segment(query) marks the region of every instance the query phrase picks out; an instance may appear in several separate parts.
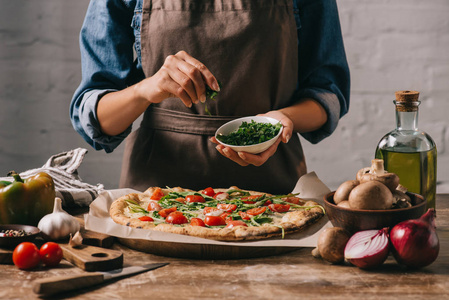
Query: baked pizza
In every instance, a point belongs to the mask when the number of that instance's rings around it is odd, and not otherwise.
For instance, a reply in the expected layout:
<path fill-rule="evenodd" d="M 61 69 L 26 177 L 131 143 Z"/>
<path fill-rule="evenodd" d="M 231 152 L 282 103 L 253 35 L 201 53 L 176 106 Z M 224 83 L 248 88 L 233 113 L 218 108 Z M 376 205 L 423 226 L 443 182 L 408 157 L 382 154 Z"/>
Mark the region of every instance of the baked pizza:
<path fill-rule="evenodd" d="M 262 239 L 297 232 L 302 230 L 319 220 L 324 214 L 324 208 L 316 202 L 299 198 L 297 194 L 275 195 L 254 191 L 243 190 L 236 187 L 214 189 L 210 187 L 200 191 L 195 191 L 179 187 L 169 188 L 152 187 L 141 193 L 132 193 L 119 198 L 113 202 L 110 208 L 110 215 L 116 223 L 137 228 L 148 229 L 223 241 L 237 241 Z"/>

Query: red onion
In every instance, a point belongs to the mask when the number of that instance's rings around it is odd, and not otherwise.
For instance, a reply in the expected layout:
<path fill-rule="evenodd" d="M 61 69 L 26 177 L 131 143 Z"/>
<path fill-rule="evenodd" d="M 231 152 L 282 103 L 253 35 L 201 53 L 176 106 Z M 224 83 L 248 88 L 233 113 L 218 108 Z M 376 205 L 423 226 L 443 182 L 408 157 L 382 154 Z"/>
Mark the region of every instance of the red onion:
<path fill-rule="evenodd" d="M 360 268 L 367 269 L 379 266 L 387 259 L 389 252 L 388 227 L 380 230 L 366 230 L 355 233 L 349 240 L 345 248 L 344 255 L 347 261 Z"/>
<path fill-rule="evenodd" d="M 392 252 L 395 258 L 398 263 L 409 267 L 418 268 L 427 266 L 435 261 L 439 252 L 439 240 L 435 228 L 435 210 L 431 208 L 422 216 L 418 219 L 404 221 L 394 226 L 390 232 L 390 239 L 392 247 Z"/>

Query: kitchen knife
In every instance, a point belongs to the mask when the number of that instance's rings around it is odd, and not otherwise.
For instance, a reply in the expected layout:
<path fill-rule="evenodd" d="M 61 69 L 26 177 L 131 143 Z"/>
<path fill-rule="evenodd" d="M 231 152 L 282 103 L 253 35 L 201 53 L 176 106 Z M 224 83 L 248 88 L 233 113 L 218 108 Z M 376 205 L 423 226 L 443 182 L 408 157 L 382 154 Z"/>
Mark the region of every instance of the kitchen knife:
<path fill-rule="evenodd" d="M 162 267 L 169 263 L 154 263 L 141 266 L 132 266 L 105 272 L 85 273 L 77 275 L 59 276 L 35 280 L 33 284 L 33 292 L 42 296 L 47 296 L 59 293 L 88 287 L 96 285 L 115 279 L 148 271 Z"/>

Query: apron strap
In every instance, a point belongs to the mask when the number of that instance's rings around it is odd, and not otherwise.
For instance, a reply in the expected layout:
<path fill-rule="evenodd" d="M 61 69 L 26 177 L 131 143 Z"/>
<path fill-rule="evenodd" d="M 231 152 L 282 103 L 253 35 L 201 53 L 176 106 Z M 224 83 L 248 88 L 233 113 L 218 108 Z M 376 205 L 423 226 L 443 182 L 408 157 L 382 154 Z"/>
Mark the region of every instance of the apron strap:
<path fill-rule="evenodd" d="M 239 117 L 237 116 L 212 116 L 191 114 L 152 106 L 146 111 L 145 116 L 142 122 L 142 126 L 154 129 L 200 135 L 206 135 L 213 136 L 218 128 L 224 124 Z"/>

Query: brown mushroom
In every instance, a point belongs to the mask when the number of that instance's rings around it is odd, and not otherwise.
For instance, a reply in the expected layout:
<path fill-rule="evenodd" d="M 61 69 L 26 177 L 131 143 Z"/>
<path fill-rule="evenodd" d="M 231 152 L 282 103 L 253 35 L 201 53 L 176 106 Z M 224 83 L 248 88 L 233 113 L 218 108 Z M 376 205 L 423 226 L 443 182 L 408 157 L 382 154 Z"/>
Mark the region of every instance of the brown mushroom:
<path fill-rule="evenodd" d="M 343 201 L 348 200 L 349 195 L 353 188 L 360 184 L 361 183 L 357 180 L 350 180 L 343 182 L 337 189 L 333 197 L 334 203 L 338 205 L 339 203 Z"/>
<path fill-rule="evenodd" d="M 362 183 L 354 188 L 351 192 L 348 199 L 350 207 L 355 209 L 376 210 L 390 209 L 393 203 L 393 196 L 391 191 L 383 184 L 377 181 L 367 181 L 369 182 Z"/>
<path fill-rule="evenodd" d="M 360 181 L 362 176 L 365 174 L 369 173 L 371 169 L 370 167 L 366 167 L 361 169 L 357 172 L 356 176 L 356 180 Z"/>
<path fill-rule="evenodd" d="M 411 202 L 411 198 L 406 194 L 398 190 L 395 190 L 393 193 L 393 201 L 392 208 L 407 208 L 412 206 Z"/>
<path fill-rule="evenodd" d="M 385 185 L 389 188 L 391 192 L 395 191 L 399 184 L 399 177 L 394 173 L 390 173 L 384 170 L 384 165 L 382 159 L 373 159 L 372 162 L 371 171 L 360 176 L 360 184 L 371 181 L 376 181 L 380 182 Z"/>
<path fill-rule="evenodd" d="M 351 208 L 348 200 L 343 200 L 345 201 L 342 201 L 336 206 L 346 208 Z"/>
<path fill-rule="evenodd" d="M 321 254 L 319 252 L 318 247 L 314 248 L 311 252 L 312 256 L 316 258 L 321 258 Z"/>
<path fill-rule="evenodd" d="M 323 230 L 318 239 L 318 243 L 317 248 L 312 251 L 312 255 L 315 257 L 318 257 L 318 255 L 325 260 L 331 263 L 335 264 L 340 263 L 344 261 L 344 250 L 347 243 L 350 237 L 348 232 L 342 228 L 338 227 L 331 227 Z"/>
<path fill-rule="evenodd" d="M 399 183 L 396 189 L 397 190 L 403 193 L 406 193 L 408 190 L 406 187 L 400 184 Z"/>

